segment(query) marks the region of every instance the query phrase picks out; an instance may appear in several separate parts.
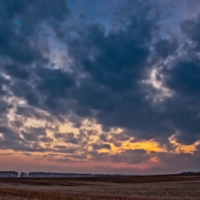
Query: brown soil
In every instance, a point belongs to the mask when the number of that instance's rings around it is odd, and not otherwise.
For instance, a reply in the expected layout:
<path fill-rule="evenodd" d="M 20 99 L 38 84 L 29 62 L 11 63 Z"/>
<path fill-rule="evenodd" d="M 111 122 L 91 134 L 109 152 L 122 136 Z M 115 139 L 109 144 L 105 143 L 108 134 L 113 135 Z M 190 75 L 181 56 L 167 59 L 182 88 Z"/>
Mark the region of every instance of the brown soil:
<path fill-rule="evenodd" d="M 200 177 L 199 173 L 194 175 L 173 175 L 151 176 L 134 176 L 122 177 L 80 178 L 47 178 L 41 179 L 31 178 L 9 179 L 0 179 L 0 200 L 37 200 L 109 200 L 195 200 L 200 199 Z"/>

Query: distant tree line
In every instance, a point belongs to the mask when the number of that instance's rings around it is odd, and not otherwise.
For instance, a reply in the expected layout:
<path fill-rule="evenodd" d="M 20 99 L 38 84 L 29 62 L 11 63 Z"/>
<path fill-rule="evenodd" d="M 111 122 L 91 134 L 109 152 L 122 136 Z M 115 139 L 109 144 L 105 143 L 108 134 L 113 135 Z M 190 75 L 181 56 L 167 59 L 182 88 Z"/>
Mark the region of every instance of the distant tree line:
<path fill-rule="evenodd" d="M 13 178 L 18 177 L 18 172 L 14 171 L 0 171 L 0 178 Z"/>
<path fill-rule="evenodd" d="M 110 177 L 123 176 L 125 175 L 115 174 L 114 175 L 108 174 L 92 174 L 74 173 L 62 173 L 40 172 L 33 172 L 27 173 L 21 172 L 19 176 L 17 171 L 0 171 L 0 178 L 18 178 L 16 177 L 25 178 L 48 178 L 71 177 Z"/>
<path fill-rule="evenodd" d="M 15 171 L 0 171 L 0 178 L 34 178 L 51 178 L 68 177 L 112 177 L 125 176 L 127 175 L 115 174 L 99 174 L 75 173 L 60 173 L 42 172 L 33 172 L 27 173 L 21 172 L 19 176 L 19 173 Z M 200 174 L 200 172 L 194 172 L 188 171 L 190 172 L 184 172 L 180 173 L 183 175 L 198 174 L 196 173 Z"/>

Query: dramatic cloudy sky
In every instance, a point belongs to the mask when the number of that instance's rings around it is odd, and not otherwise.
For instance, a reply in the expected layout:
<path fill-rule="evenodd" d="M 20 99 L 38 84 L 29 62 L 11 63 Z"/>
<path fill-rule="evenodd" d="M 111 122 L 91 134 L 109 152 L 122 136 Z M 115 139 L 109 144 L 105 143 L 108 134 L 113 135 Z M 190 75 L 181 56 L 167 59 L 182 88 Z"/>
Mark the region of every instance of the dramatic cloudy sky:
<path fill-rule="evenodd" d="M 191 170 L 200 172 L 200 21 L 200 1 L 194 0 L 67 0 L 1 0 L 0 5 L 0 170 L 70 172 L 95 173 L 153 174 L 166 173 L 174 173 Z"/>

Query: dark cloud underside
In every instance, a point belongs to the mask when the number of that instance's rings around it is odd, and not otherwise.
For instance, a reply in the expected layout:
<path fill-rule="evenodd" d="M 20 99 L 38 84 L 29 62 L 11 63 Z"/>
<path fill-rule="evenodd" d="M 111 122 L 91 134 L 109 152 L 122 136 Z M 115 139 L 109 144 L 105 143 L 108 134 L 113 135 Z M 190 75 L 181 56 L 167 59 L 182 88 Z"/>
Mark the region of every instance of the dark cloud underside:
<path fill-rule="evenodd" d="M 70 10 L 66 0 L 49 1 L 33 0 L 28 1 L 24 0 L 2 0 L 0 6 L 0 113 L 1 117 L 0 124 L 0 145 L 2 149 L 10 149 L 17 151 L 72 153 L 79 151 L 79 155 L 65 158 L 65 160 L 90 158 L 94 160 L 104 160 L 113 162 L 137 164 L 150 160 L 151 156 L 161 156 L 165 160 L 173 160 L 168 154 L 158 155 L 154 152 L 149 153 L 141 149 L 125 150 L 115 155 L 111 155 L 98 151 L 103 149 L 108 151 L 112 148 L 109 142 L 120 148 L 122 142 L 133 137 L 137 140 L 149 140 L 153 139 L 170 148 L 169 139 L 172 135 L 176 136 L 177 142 L 188 145 L 195 143 L 200 139 L 200 102 L 200 59 L 199 55 L 200 45 L 200 16 L 184 20 L 180 24 L 178 33 L 174 34 L 173 29 L 166 32 L 163 11 L 150 1 L 146 4 L 135 1 L 130 4 L 130 8 L 116 8 L 117 15 L 113 12 L 113 23 L 108 25 L 106 19 L 102 20 L 102 24 L 95 22 L 95 15 L 93 20 L 87 19 L 87 15 L 76 16 L 76 10 Z M 100 136 L 99 143 L 88 143 L 89 137 L 96 132 L 85 132 L 81 128 L 82 122 L 77 119 L 90 119 L 101 125 L 104 133 Z M 80 133 L 76 134 L 72 132 L 60 133 L 56 123 L 63 122 L 67 119 L 80 129 Z M 43 127 L 23 126 L 26 118 L 36 119 L 47 123 Z M 117 136 L 112 135 L 112 139 L 108 138 L 112 128 L 121 128 L 124 132 Z M 53 149 L 49 145 L 55 139 L 69 145 L 74 145 L 71 149 L 67 146 L 56 144 Z M 52 137 L 48 135 L 48 130 L 54 133 Z M 73 115 L 77 117 L 73 119 L 69 117 Z M 49 122 L 53 127 L 48 126 Z M 17 119 L 13 120 L 14 115 Z"/>

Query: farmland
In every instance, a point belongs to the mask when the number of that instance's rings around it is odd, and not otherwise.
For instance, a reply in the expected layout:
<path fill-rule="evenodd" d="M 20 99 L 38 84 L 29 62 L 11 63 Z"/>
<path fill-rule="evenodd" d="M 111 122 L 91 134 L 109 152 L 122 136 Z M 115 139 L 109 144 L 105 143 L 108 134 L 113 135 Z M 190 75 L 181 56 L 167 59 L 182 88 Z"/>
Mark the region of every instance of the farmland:
<path fill-rule="evenodd" d="M 0 200 L 71 200 L 140 200 L 194 200 L 200 199 L 200 174 L 192 174 L 190 175 L 177 175 L 143 176 L 112 177 L 70 178 L 14 178 L 0 179 Z"/>

